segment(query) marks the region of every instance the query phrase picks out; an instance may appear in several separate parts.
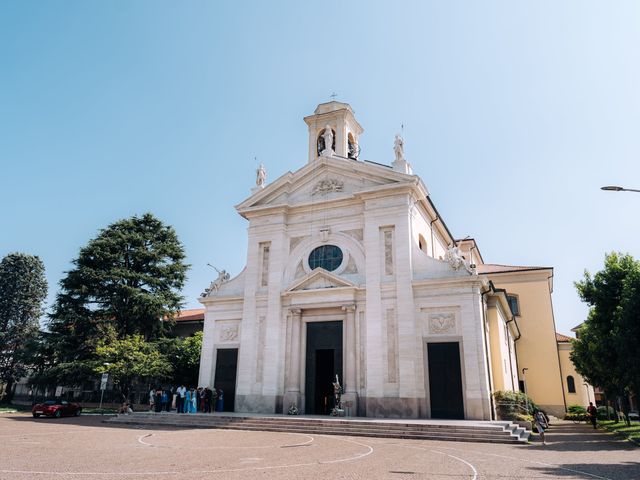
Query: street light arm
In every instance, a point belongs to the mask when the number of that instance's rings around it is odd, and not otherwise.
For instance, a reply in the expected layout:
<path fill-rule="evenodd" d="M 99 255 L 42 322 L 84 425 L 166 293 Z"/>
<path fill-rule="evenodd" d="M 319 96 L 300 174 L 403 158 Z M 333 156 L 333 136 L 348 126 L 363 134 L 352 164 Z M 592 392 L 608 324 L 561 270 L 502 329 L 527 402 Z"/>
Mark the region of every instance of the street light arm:
<path fill-rule="evenodd" d="M 600 188 L 602 189 L 600 190 L 609 191 L 617 191 L 615 192 L 621 191 L 636 192 L 640 192 L 640 190 L 636 189 L 631 189 L 618 186 L 604 186 Z"/>

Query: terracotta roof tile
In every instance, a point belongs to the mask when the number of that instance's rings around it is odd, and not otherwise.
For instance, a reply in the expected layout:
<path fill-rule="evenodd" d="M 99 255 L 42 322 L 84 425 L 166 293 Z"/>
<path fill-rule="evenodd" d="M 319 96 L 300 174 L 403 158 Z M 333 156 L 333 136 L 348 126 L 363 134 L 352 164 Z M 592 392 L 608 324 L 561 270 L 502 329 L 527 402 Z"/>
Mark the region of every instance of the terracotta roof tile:
<path fill-rule="evenodd" d="M 569 342 L 575 339 L 573 338 L 556 332 L 556 341 L 559 342 Z"/>
<path fill-rule="evenodd" d="M 204 311 L 203 307 L 198 309 L 189 309 L 181 311 L 179 313 L 175 320 L 178 322 L 185 321 L 204 320 Z"/>
<path fill-rule="evenodd" d="M 477 273 L 480 274 L 501 273 L 522 271 L 537 270 L 550 269 L 553 267 L 531 266 L 516 266 L 512 265 L 490 264 L 481 264 L 477 266 Z"/>

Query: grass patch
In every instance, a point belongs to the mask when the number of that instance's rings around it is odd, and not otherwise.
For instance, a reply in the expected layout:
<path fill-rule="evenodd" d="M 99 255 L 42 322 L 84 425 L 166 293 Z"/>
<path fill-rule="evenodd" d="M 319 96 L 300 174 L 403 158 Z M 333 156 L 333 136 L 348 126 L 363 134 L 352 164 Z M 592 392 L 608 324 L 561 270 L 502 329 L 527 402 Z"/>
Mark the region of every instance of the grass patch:
<path fill-rule="evenodd" d="M 31 410 L 31 406 L 18 405 L 6 404 L 2 404 L 4 405 L 0 405 L 0 414 L 5 413 L 16 413 L 20 412 L 29 411 Z"/>
<path fill-rule="evenodd" d="M 625 422 L 605 421 L 599 421 L 598 424 L 603 428 L 631 440 L 640 446 L 640 422 L 631 422 L 631 426 L 627 426 Z"/>
<path fill-rule="evenodd" d="M 83 408 L 81 413 L 102 414 L 114 414 L 116 413 L 116 409 L 114 408 Z"/>

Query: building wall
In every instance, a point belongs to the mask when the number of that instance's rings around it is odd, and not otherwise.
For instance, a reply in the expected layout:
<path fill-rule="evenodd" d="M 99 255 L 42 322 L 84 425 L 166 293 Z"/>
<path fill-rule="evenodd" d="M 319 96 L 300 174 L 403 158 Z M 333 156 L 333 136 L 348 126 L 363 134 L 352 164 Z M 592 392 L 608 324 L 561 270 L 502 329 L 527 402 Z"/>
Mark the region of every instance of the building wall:
<path fill-rule="evenodd" d="M 565 412 L 565 399 L 555 332 L 555 326 L 551 298 L 550 278 L 552 274 L 552 269 L 539 270 L 511 273 L 495 274 L 489 275 L 497 287 L 506 289 L 509 294 L 517 294 L 520 310 L 518 322 L 522 337 L 516 342 L 516 351 L 519 370 L 519 379 L 525 381 L 526 393 L 547 412 L 562 417 Z M 523 375 L 523 368 L 527 369 Z"/>
<path fill-rule="evenodd" d="M 562 372 L 563 385 L 567 406 L 574 405 L 578 405 L 586 407 L 590 401 L 595 403 L 594 388 L 586 382 L 582 376 L 578 374 L 573 363 L 570 359 L 570 354 L 572 347 L 570 342 L 558 342 L 558 348 L 560 359 L 560 364 Z M 570 393 L 568 389 L 568 384 L 567 377 L 572 376 L 574 380 L 575 389 L 575 393 Z"/>

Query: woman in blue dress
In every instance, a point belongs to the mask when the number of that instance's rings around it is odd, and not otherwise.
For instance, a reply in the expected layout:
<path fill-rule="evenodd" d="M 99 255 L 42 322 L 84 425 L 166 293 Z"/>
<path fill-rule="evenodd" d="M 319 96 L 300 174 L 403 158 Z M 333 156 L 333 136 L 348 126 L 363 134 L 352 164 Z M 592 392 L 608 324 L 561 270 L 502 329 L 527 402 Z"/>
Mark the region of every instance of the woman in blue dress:
<path fill-rule="evenodd" d="M 184 408 L 185 413 L 192 413 L 191 410 L 191 399 L 192 395 L 190 390 L 187 390 L 185 394 L 184 407 Z"/>

